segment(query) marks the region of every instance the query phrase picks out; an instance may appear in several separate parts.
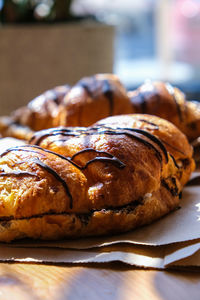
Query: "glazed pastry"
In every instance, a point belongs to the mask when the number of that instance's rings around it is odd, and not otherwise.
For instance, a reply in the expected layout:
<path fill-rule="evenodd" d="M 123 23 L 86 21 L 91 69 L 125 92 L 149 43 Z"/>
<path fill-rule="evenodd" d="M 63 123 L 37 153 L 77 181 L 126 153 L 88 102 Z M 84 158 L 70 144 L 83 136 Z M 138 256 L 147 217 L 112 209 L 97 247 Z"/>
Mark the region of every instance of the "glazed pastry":
<path fill-rule="evenodd" d="M 48 128 L 58 126 L 56 118 L 58 111 L 58 109 L 61 104 L 63 100 L 65 95 L 69 92 L 70 88 L 67 84 L 62 86 L 59 86 L 47 91 L 34 99 L 25 107 L 20 108 L 13 113 L 11 117 L 16 123 L 30 128 L 30 129 L 35 131 Z"/>
<path fill-rule="evenodd" d="M 10 136 L 23 139 L 28 140 L 34 131 L 60 126 L 88 126 L 101 119 L 113 115 L 132 113 L 132 106 L 125 89 L 116 76 L 111 74 L 99 74 L 94 76 L 84 78 L 70 89 L 69 86 L 62 86 L 46 92 L 33 100 L 25 107 L 19 109 L 12 113 L 11 117 L 0 117 L 0 131 L 3 136 Z M 26 135 L 27 129 L 28 127 L 30 132 Z M 12 125 L 10 129 L 9 123 Z"/>
<path fill-rule="evenodd" d="M 41 95 L 32 100 L 27 106 L 18 109 L 11 114 L 11 116 L 4 116 L 0 117 L 0 132 L 3 137 L 12 137 L 23 140 L 29 140 L 33 134 L 36 130 L 45 129 L 50 127 L 54 127 L 57 125 L 55 119 L 58 112 L 58 108 L 61 104 L 65 95 L 69 91 L 70 87 L 67 85 L 62 85 L 64 86 L 59 86 L 45 92 Z"/>
<path fill-rule="evenodd" d="M 160 82 L 156 82 L 146 81 L 146 83 L 141 86 L 136 90 L 128 92 L 128 96 L 130 97 L 132 104 L 134 113 L 143 113 L 147 114 L 156 115 L 167 120 L 171 122 L 179 128 L 188 138 L 191 141 L 200 136 L 200 103 L 193 101 L 186 101 L 185 96 L 178 88 L 174 87 L 168 83 Z"/>
<path fill-rule="evenodd" d="M 198 102 L 186 101 L 185 96 L 178 88 L 174 88 L 170 84 L 162 82 L 154 82 L 148 81 L 136 90 L 127 92 L 116 76 L 111 74 L 98 74 L 93 76 L 82 79 L 70 89 L 69 86 L 62 86 L 46 92 L 29 103 L 27 107 L 24 107 L 17 110 L 9 117 L 4 117 L 0 118 L 0 133 L 4 136 L 10 136 L 27 140 L 31 137 L 34 131 L 61 126 L 89 126 L 99 120 L 109 116 L 125 114 L 142 113 L 156 115 L 169 121 L 176 125 L 188 138 L 191 142 L 200 135 L 200 105 Z"/>
<path fill-rule="evenodd" d="M 0 129 L 1 137 L 11 137 L 22 140 L 29 140 L 32 136 L 34 133 L 34 131 L 29 128 L 31 127 L 25 126 L 24 126 L 15 121 L 14 120 L 12 117 L 8 117 L 4 116 L 6 117 L 0 117 Z"/>
<path fill-rule="evenodd" d="M 178 179 L 183 187 L 187 182 L 189 178 L 191 173 L 194 169 L 194 164 L 192 159 L 191 161 L 191 147 L 187 141 L 186 135 L 180 133 L 180 131 L 173 125 L 169 122 L 163 119 L 156 116 L 147 115 L 143 114 L 136 114 L 132 115 L 124 116 L 123 115 L 105 119 L 98 122 L 97 124 L 100 126 L 104 126 L 105 123 L 107 126 L 123 128 L 125 127 L 134 128 L 138 128 L 144 130 L 146 130 L 158 138 L 164 146 L 168 152 L 174 163 L 173 166 L 176 165 L 177 169 L 171 168 L 175 171 L 175 175 Z"/>
<path fill-rule="evenodd" d="M 58 117 L 59 121 L 59 125 L 64 126 L 90 126 L 95 122 L 108 116 L 131 113 L 132 111 L 132 107 L 126 91 L 125 89 L 117 77 L 117 76 L 110 74 L 97 74 L 97 75 L 81 79 L 69 92 L 64 99 L 59 112 Z"/>
<path fill-rule="evenodd" d="M 195 167 L 192 157 L 192 150 L 185 136 L 174 126 L 170 123 L 157 117 L 141 115 L 127 115 L 120 117 L 112 117 L 104 120 L 91 127 L 54 128 L 35 133 L 29 144 L 8 149 L 1 154 L 0 161 L 0 241 L 9 242 L 15 239 L 28 238 L 52 240 L 62 238 L 73 238 L 87 236 L 96 236 L 124 232 L 143 225 L 148 224 L 175 209 L 179 206 L 182 188 Z"/>

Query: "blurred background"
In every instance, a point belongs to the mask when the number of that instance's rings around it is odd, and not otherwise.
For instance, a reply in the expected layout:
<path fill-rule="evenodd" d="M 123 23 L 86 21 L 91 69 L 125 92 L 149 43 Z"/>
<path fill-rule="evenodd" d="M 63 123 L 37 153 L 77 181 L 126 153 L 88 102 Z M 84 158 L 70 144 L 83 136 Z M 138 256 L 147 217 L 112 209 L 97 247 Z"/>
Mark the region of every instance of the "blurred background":
<path fill-rule="evenodd" d="M 72 84 L 84 76 L 90 75 L 101 72 L 113 72 L 118 75 L 127 89 L 135 89 L 147 79 L 168 81 L 182 89 L 187 95 L 188 99 L 200 100 L 200 0 L 142 0 L 138 1 L 126 0 L 56 0 L 0 0 L 0 100 L 2 112 L 7 112 L 11 105 L 17 107 L 21 104 L 26 103 L 45 90 L 61 84 L 67 83 Z"/>

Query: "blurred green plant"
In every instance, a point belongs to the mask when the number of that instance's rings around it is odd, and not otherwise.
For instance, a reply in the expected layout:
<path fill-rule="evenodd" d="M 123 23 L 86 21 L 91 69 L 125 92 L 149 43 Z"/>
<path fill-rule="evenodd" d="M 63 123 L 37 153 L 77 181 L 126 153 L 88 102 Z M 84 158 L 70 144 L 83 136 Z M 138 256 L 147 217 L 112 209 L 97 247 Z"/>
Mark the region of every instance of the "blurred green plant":
<path fill-rule="evenodd" d="M 70 7 L 73 0 L 0 0 L 0 21 L 3 23 L 22 23 L 45 22 L 58 22 L 72 20 L 73 18 L 70 12 Z"/>

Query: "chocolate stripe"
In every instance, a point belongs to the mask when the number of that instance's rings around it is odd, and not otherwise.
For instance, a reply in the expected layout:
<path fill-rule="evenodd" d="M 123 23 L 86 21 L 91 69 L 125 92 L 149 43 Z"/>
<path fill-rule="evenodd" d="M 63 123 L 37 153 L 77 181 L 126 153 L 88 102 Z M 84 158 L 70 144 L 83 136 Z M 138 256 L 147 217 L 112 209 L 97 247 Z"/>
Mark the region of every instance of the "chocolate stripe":
<path fill-rule="evenodd" d="M 103 85 L 102 87 L 103 93 L 107 99 L 109 104 L 109 116 L 112 116 L 113 115 L 114 105 L 114 97 L 112 89 L 112 87 L 109 82 L 108 80 L 103 80 Z"/>
<path fill-rule="evenodd" d="M 170 83 L 166 83 L 165 85 L 167 90 L 171 96 L 172 96 L 174 101 L 176 105 L 178 116 L 180 121 L 183 121 L 183 118 L 181 109 L 178 101 L 177 101 L 175 92 L 174 88 Z"/>
<path fill-rule="evenodd" d="M 0 177 L 7 177 L 12 176 L 16 177 L 14 176 L 18 177 L 23 176 L 28 176 L 37 177 L 37 175 L 33 173 L 29 172 L 21 171 L 15 171 L 11 172 L 4 172 L 0 173 Z"/>
<path fill-rule="evenodd" d="M 74 162 L 72 160 L 70 157 L 66 157 L 53 151 L 49 150 L 46 149 L 36 145 L 25 145 L 21 146 L 17 146 L 13 148 L 8 149 L 0 155 L 0 157 L 2 157 L 8 153 L 12 151 L 18 151 L 33 152 L 33 153 L 37 151 L 35 151 L 24 149 L 22 149 L 28 147 L 40 149 L 42 151 L 58 156 L 58 157 L 67 161 L 80 170 L 82 170 L 86 169 L 88 165 L 98 160 L 105 161 L 111 163 L 113 163 L 116 167 L 120 169 L 125 167 L 125 164 L 114 156 L 111 157 L 113 158 L 106 158 L 100 157 L 96 159 L 96 158 L 86 163 L 85 166 L 80 166 Z M 109 153 L 103 152 L 105 153 L 109 155 Z M 42 153 L 41 154 L 42 156 Z"/>
<path fill-rule="evenodd" d="M 71 194 L 69 190 L 69 188 L 64 179 L 52 168 L 40 160 L 41 159 L 36 158 L 36 159 L 31 160 L 38 165 L 54 176 L 63 186 L 70 200 L 70 207 L 72 210 L 73 204 L 73 199 Z"/>

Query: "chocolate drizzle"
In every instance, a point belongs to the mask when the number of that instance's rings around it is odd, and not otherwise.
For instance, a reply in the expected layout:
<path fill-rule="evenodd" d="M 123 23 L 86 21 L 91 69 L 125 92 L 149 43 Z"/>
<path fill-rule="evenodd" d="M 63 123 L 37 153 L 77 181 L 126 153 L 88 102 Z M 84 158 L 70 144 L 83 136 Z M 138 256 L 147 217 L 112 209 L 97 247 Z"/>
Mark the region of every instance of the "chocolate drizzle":
<path fill-rule="evenodd" d="M 175 166 L 179 169 L 180 168 L 177 163 L 173 155 L 171 153 L 170 156 L 171 157 L 173 161 Z"/>
<path fill-rule="evenodd" d="M 107 152 L 103 151 L 99 151 L 92 148 L 89 148 L 81 150 L 80 151 L 74 154 L 71 158 L 72 161 L 76 156 L 77 156 L 83 153 L 88 152 L 94 152 L 96 153 L 108 155 L 109 157 L 113 157 L 113 155 Z"/>
<path fill-rule="evenodd" d="M 51 174 L 60 182 L 61 182 L 70 200 L 70 208 L 74 207 L 73 206 L 73 200 L 71 194 L 67 185 L 64 179 L 52 168 L 43 162 L 38 158 L 32 158 L 29 160 L 33 162 L 44 169 Z M 49 152 L 69 161 L 71 160 L 65 157 L 53 152 L 42 148 L 37 146 L 27 145 L 23 145 L 25 146 L 19 146 L 12 148 L 8 149 L 0 155 L 0 157 L 2 157 L 10 152 L 15 151 L 22 151 L 26 152 L 41 153 L 39 152 L 27 149 L 22 149 L 25 147 L 29 147 L 36 148 L 42 150 L 46 152 Z M 36 176 L 37 178 L 37 175 L 33 173 L 21 171 L 13 171 L 15 172 L 8 173 L 2 172 L 4 173 L 0 173 L 0 176 Z M 72 164 L 74 165 L 73 161 Z"/>
<path fill-rule="evenodd" d="M 158 145 L 163 152 L 167 163 L 168 159 L 168 157 L 166 148 L 164 146 L 158 138 L 146 131 L 141 129 L 133 128 L 113 128 L 105 127 L 110 129 L 101 130 L 98 132 L 102 134 L 115 135 L 123 135 L 123 134 L 127 136 L 135 139 L 142 143 L 149 148 L 153 149 L 156 154 L 156 155 L 160 162 L 162 162 L 162 157 L 159 150 L 151 143 L 150 143 L 145 139 L 142 138 L 137 135 L 133 134 L 133 132 L 141 134 L 148 138 L 152 141 Z"/>
<path fill-rule="evenodd" d="M 81 132 L 83 131 L 84 133 L 85 128 L 82 129 L 84 130 L 81 130 L 81 127 L 76 127 L 72 128 L 51 128 L 46 130 L 42 130 L 37 132 L 33 135 L 29 141 L 30 144 L 39 145 L 42 141 L 44 139 L 49 136 L 54 136 L 58 135 L 67 136 L 79 136 Z M 78 130 L 78 131 L 75 130 L 79 129 Z"/>
<path fill-rule="evenodd" d="M 109 115 L 111 116 L 113 115 L 114 103 L 114 96 L 113 92 L 112 87 L 109 82 L 108 80 L 103 80 L 103 85 L 102 87 L 103 93 L 107 99 L 109 103 Z"/>
<path fill-rule="evenodd" d="M 98 126 L 86 128 L 82 127 L 68 128 L 54 128 L 46 130 L 41 131 L 35 134 L 31 140 L 35 145 L 28 145 L 18 146 L 8 149 L 0 155 L 1 158 L 10 152 L 15 151 L 20 151 L 36 153 L 40 155 L 41 157 L 45 157 L 45 153 L 48 153 L 58 157 L 66 161 L 72 165 L 76 168 L 82 171 L 86 170 L 89 165 L 95 162 L 110 163 L 119 169 L 125 168 L 125 164 L 115 156 L 108 152 L 94 149 L 86 146 L 86 148 L 81 150 L 76 153 L 71 157 L 68 157 L 47 149 L 43 148 L 36 144 L 40 144 L 42 140 L 49 136 L 57 136 L 66 137 L 70 136 L 77 137 L 82 136 L 87 138 L 91 135 L 114 135 L 112 136 L 124 135 L 133 139 L 134 139 L 143 144 L 148 148 L 154 151 L 157 158 L 160 162 L 162 167 L 162 162 L 163 156 L 168 163 L 168 153 L 165 147 L 161 141 L 156 136 L 145 130 L 137 128 L 122 128 L 118 127 L 114 128 L 107 126 L 100 126 L 96 125 Z M 58 180 L 63 186 L 70 200 L 70 208 L 74 207 L 73 206 L 73 200 L 67 184 L 63 178 L 51 167 L 37 157 L 37 158 L 30 157 L 30 160 L 48 172 Z M 77 157 L 86 153 L 91 153 L 90 156 L 91 159 L 82 165 L 77 162 L 82 160 Z M 175 196 L 177 192 L 176 182 L 172 182 L 173 188 L 169 187 L 167 182 L 163 181 L 163 185 L 170 190 Z M 11 173 L 14 175 L 19 176 L 36 176 L 35 174 L 27 172 L 17 172 L 19 171 Z M 178 166 L 172 156 L 172 158 L 175 164 L 178 168 Z M 11 176 L 8 172 L 7 176 Z M 92 157 L 92 152 L 95 157 Z M 0 175 L 1 176 L 5 176 L 7 175 Z M 162 157 L 161 153 L 163 153 Z M 1 173 L 4 174 L 5 172 Z"/>
<path fill-rule="evenodd" d="M 34 143 L 35 145 L 39 145 L 46 137 L 51 136 L 61 135 L 62 136 L 77 136 L 77 137 L 82 135 L 86 136 L 93 135 L 103 135 L 101 134 L 110 135 L 125 135 L 132 138 L 137 140 L 142 143 L 149 148 L 153 149 L 161 163 L 162 157 L 159 150 L 152 144 L 152 142 L 156 144 L 160 149 L 163 152 L 166 162 L 168 162 L 168 156 L 167 151 L 164 145 L 163 144 L 156 136 L 145 130 L 136 128 L 122 128 L 118 127 L 114 128 L 106 126 L 100 126 L 102 127 L 97 126 L 95 127 L 85 128 L 81 127 L 73 128 L 60 128 L 41 131 L 37 133 L 32 138 L 30 142 L 31 143 L 35 142 Z M 142 135 L 146 137 L 147 139 L 144 139 L 139 136 Z M 151 142 L 147 140 L 148 138 Z"/>
<path fill-rule="evenodd" d="M 60 158 L 65 160 L 69 162 L 79 169 L 81 168 L 73 162 L 69 157 L 66 157 L 62 155 L 57 153 L 50 150 L 45 149 L 36 145 L 25 145 L 21 146 L 18 146 L 11 148 L 8 149 L 0 155 L 0 157 L 2 157 L 8 153 L 14 151 L 21 151 L 28 152 L 37 153 L 42 155 L 42 153 L 33 150 L 25 149 L 23 148 L 29 148 L 29 147 L 34 149 L 35 148 L 51 154 L 58 156 Z"/>
<path fill-rule="evenodd" d="M 140 121 L 148 124 L 153 126 L 154 128 L 152 129 L 156 130 L 159 130 L 159 126 L 156 124 L 147 120 L 143 119 L 137 119 Z"/>
<path fill-rule="evenodd" d="M 73 201 L 72 196 L 69 190 L 68 186 L 63 178 L 52 168 L 40 160 L 41 159 L 36 158 L 32 160 L 33 162 L 39 166 L 44 169 L 55 177 L 63 186 L 70 200 L 70 207 L 72 210 L 73 205 Z"/>
<path fill-rule="evenodd" d="M 48 150 L 39 146 L 35 145 L 24 145 L 22 146 L 15 146 L 17 147 L 7 149 L 7 150 L 0 155 L 0 157 L 2 157 L 8 153 L 12 151 L 20 151 L 38 153 L 40 154 L 40 152 L 32 151 L 34 150 L 24 149 L 25 147 L 30 148 L 28 147 L 39 149 L 45 152 L 58 156 L 58 157 L 67 161 L 77 168 L 77 169 L 82 170 L 86 169 L 89 164 L 96 161 L 102 161 L 112 163 L 118 168 L 120 169 L 125 167 L 125 164 L 118 159 L 112 155 L 106 152 L 102 151 L 98 151 L 94 149 L 92 149 L 95 152 L 105 154 L 111 157 L 96 157 L 93 159 L 87 162 L 84 166 L 80 166 L 74 162 L 72 158 L 68 157 L 66 157 L 60 154 L 50 150 Z M 87 151 L 88 149 L 84 149 L 84 151 Z M 89 149 L 89 151 L 91 151 L 91 149 Z M 76 153 L 77 155 L 80 153 Z"/>
<path fill-rule="evenodd" d="M 168 146 L 169 147 L 170 147 L 177 152 L 182 153 L 180 154 L 187 155 L 185 153 L 173 145 L 169 144 L 169 143 L 162 139 L 161 138 L 162 143 Z"/>
<path fill-rule="evenodd" d="M 4 172 L 0 173 L 0 177 L 7 177 L 12 176 L 14 177 L 27 176 L 37 177 L 38 176 L 34 173 L 22 171 L 14 171 L 10 172 Z"/>
<path fill-rule="evenodd" d="M 178 116 L 180 121 L 182 122 L 183 120 L 183 118 L 180 106 L 177 100 L 174 88 L 170 83 L 166 83 L 165 85 L 167 90 L 171 96 L 172 96 L 174 101 L 176 105 Z"/>
<path fill-rule="evenodd" d="M 48 114 L 50 110 L 49 104 L 51 103 L 55 103 L 58 107 L 62 101 L 64 97 L 68 92 L 70 88 L 70 86 L 68 85 L 63 85 L 47 91 L 30 101 L 28 105 L 28 108 L 34 112 L 34 111 L 38 111 L 38 107 L 42 107 L 45 111 Z"/>
<path fill-rule="evenodd" d="M 52 174 L 57 180 L 61 182 L 66 192 L 69 197 L 70 201 L 70 208 L 72 208 L 72 197 L 69 191 L 69 189 L 66 183 L 58 173 L 53 169 L 47 165 L 39 159 L 38 158 L 34 158 L 34 159 L 29 160 L 33 162 L 44 169 L 48 172 Z M 21 176 L 31 176 L 38 177 L 35 173 L 23 171 L 14 171 L 12 172 L 4 172 L 0 173 L 0 177 L 3 176 L 3 177 L 14 176 L 20 177 Z"/>
<path fill-rule="evenodd" d="M 84 81 L 80 81 L 79 84 L 84 90 L 85 88 L 85 90 L 90 97 L 93 98 L 93 94 L 90 89 L 88 85 L 88 83 L 87 85 Z"/>
<path fill-rule="evenodd" d="M 115 157 L 109 153 L 104 151 L 99 151 L 92 148 L 89 148 L 81 150 L 80 151 L 74 154 L 71 158 L 71 160 L 72 160 L 79 155 L 83 153 L 90 152 L 94 152 L 98 154 L 108 155 L 110 157 L 95 157 L 95 158 L 88 161 L 81 169 L 82 170 L 86 169 L 88 165 L 96 161 L 108 162 L 112 162 L 116 167 L 121 168 L 121 169 L 125 167 L 125 164 Z"/>
<path fill-rule="evenodd" d="M 177 196 L 179 195 L 179 191 L 177 186 L 176 183 L 176 179 L 174 177 L 170 177 L 172 178 L 169 178 L 171 182 L 171 184 L 168 184 L 167 180 L 163 179 L 162 178 L 161 183 L 172 195 L 173 196 Z"/>
<path fill-rule="evenodd" d="M 167 163 L 168 161 L 168 156 L 167 151 L 165 147 L 161 141 L 154 135 L 149 132 L 142 129 L 134 128 L 128 128 L 126 129 L 134 132 L 136 132 L 145 136 L 151 140 L 155 143 L 157 144 L 164 154 L 166 161 Z M 121 128 L 116 128 L 119 129 Z M 123 129 L 125 129 L 124 127 Z"/>
<path fill-rule="evenodd" d="M 110 116 L 113 115 L 114 103 L 114 94 L 112 89 L 112 85 L 110 83 L 108 79 L 100 80 L 98 80 L 95 76 L 91 76 L 93 77 L 86 78 L 79 81 L 78 84 L 79 85 L 83 88 L 85 89 L 85 90 L 92 99 L 95 100 L 100 93 L 97 91 L 100 90 L 100 86 L 101 87 L 103 95 L 105 96 L 108 101 L 109 105 L 109 114 Z"/>
<path fill-rule="evenodd" d="M 20 151 L 37 153 L 42 155 L 43 154 L 37 151 L 34 151 L 34 148 L 41 150 L 41 151 L 49 153 L 57 156 L 58 157 L 67 161 L 80 170 L 85 170 L 91 163 L 99 161 L 102 162 L 110 163 L 114 164 L 117 168 L 121 169 L 125 167 L 125 164 L 118 159 L 112 155 L 106 152 L 102 151 L 98 151 L 94 149 L 85 149 L 82 151 L 80 151 L 74 155 L 71 159 L 70 157 L 66 157 L 53 151 L 42 148 L 36 145 L 25 145 L 21 146 L 17 146 L 13 148 L 8 149 L 0 155 L 1 158 L 10 152 L 15 151 Z M 39 166 L 41 167 L 54 176 L 57 180 L 61 182 L 70 200 L 70 207 L 72 210 L 73 204 L 73 199 L 68 186 L 64 179 L 52 168 L 43 162 L 38 158 L 36 158 L 30 159 Z M 94 152 L 100 154 L 106 155 L 109 157 L 95 157 L 95 158 L 88 161 L 84 166 L 80 166 L 73 161 L 74 157 L 78 155 L 87 151 Z M 32 176 L 36 176 L 38 175 L 32 173 L 26 172 L 20 172 L 16 171 L 18 172 L 6 173 L 4 172 L 0 174 L 0 176 Z M 26 149 L 30 147 L 31 149 Z"/>
<path fill-rule="evenodd" d="M 142 85 L 143 86 L 135 91 L 137 91 L 137 95 L 134 97 L 132 99 L 133 106 L 140 104 L 139 105 L 139 111 L 137 112 L 144 113 L 149 113 L 147 105 L 150 100 L 151 102 L 151 99 L 156 98 L 156 100 L 157 104 L 160 100 L 160 97 L 154 84 L 149 80 L 148 80 Z M 151 114 L 153 114 L 152 111 Z"/>

